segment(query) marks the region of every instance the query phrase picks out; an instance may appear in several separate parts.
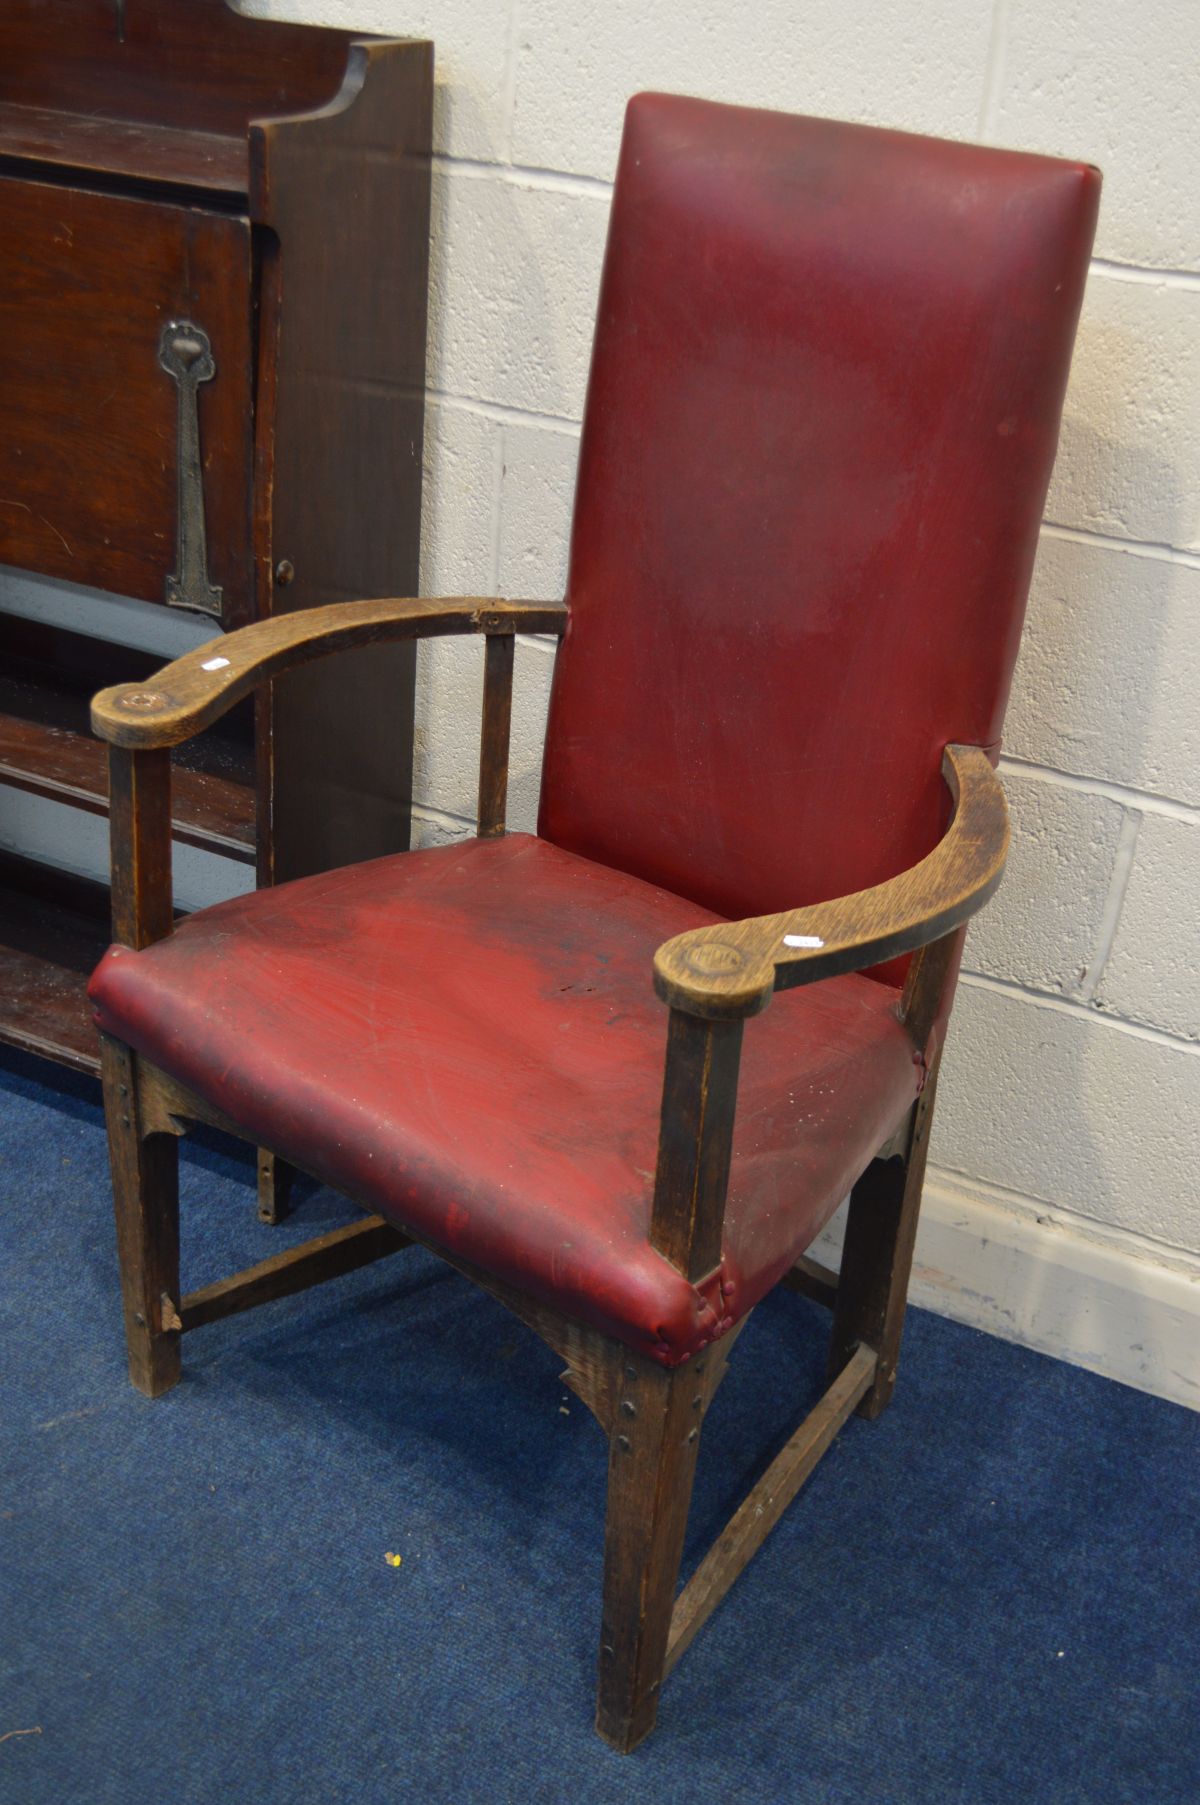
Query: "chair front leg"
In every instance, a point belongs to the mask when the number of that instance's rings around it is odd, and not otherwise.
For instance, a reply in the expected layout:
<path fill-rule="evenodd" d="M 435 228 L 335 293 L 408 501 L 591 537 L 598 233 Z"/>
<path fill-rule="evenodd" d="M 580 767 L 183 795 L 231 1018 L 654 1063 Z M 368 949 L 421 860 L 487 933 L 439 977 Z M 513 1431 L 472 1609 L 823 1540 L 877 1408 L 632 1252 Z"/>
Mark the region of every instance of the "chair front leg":
<path fill-rule="evenodd" d="M 706 1398 L 703 1383 L 695 1365 L 668 1370 L 631 1354 L 622 1358 L 610 1439 L 603 1606 L 596 1727 L 600 1735 L 621 1753 L 630 1752 L 653 1729 L 658 1706 Z"/>
<path fill-rule="evenodd" d="M 170 1133 L 142 1134 L 136 1063 L 127 1046 L 107 1036 L 101 1036 L 102 1077 L 108 1134 L 130 1378 L 135 1387 L 149 1397 L 157 1397 L 178 1383 L 181 1367 L 178 1164 L 178 1140 Z"/>
<path fill-rule="evenodd" d="M 706 1359 L 670 1371 L 633 1353 L 614 1354 L 601 1656 L 596 1727 L 602 1737 L 623 1753 L 632 1750 L 653 1728 L 662 1681 L 703 1413 L 714 1374 L 705 1379 Z M 650 1234 L 652 1244 L 691 1281 L 708 1275 L 720 1260 L 743 1023 L 710 1022 L 673 1009 L 669 1014 L 659 1141 Z"/>

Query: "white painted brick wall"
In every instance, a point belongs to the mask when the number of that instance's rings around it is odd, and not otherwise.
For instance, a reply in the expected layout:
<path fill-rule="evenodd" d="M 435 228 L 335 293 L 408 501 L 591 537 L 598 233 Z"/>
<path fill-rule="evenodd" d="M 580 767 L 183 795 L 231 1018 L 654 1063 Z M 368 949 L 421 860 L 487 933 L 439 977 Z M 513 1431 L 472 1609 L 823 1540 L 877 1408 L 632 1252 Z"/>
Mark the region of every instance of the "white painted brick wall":
<path fill-rule="evenodd" d="M 1200 188 L 1195 179 L 1197 71 L 1200 67 L 1200 8 L 1191 0 L 1054 0 L 1000 0 L 1008 18 L 999 51 L 1000 75 L 991 135 L 997 142 L 1072 156 L 1086 153 L 1105 170 L 1106 196 L 1096 245 L 1098 256 L 1122 263 L 1177 270 L 1200 270 Z"/>
<path fill-rule="evenodd" d="M 1083 777 L 1124 785 L 1200 809 L 1200 561 L 1147 554 L 1144 548 L 1107 542 L 1081 543 L 1044 532 L 1035 571 L 1025 632 L 1006 723 L 1006 749 L 1017 758 Z"/>
<path fill-rule="evenodd" d="M 464 173 L 453 169 L 435 174 L 430 376 L 432 388 L 551 416 L 578 418 L 582 410 L 596 294 L 608 216 L 608 194 L 549 188 L 490 172 Z M 462 308 L 463 294 L 472 296 L 472 306 Z"/>
<path fill-rule="evenodd" d="M 513 423 L 505 425 L 500 504 L 498 571 L 500 591 L 507 596 L 535 598 L 563 594 L 566 577 L 566 555 L 579 449 L 579 430 L 571 426 L 550 427 Z"/>
<path fill-rule="evenodd" d="M 1002 888 L 992 905 L 976 918 L 969 931 L 963 968 L 1049 993 L 1076 996 L 1086 984 L 1103 928 L 1106 897 L 1124 816 L 1121 805 L 1102 795 L 1068 790 L 1041 778 L 1009 770 L 1004 778 L 1011 811 L 1012 849 Z"/>
<path fill-rule="evenodd" d="M 515 0 L 516 58 L 512 155 L 519 164 L 609 179 L 614 166 L 624 102 L 637 89 L 657 87 L 785 110 L 823 113 L 963 136 L 975 129 L 992 21 L 992 0 L 768 0 L 730 6 L 727 0 L 608 0 L 597 6 L 562 0 Z"/>
<path fill-rule="evenodd" d="M 1200 277 L 1181 285 L 1162 278 L 1098 268 L 1090 281 L 1081 320 L 1071 386 L 1064 414 L 1059 457 L 1047 504 L 1048 519 L 1064 526 L 1195 550 L 1200 546 Z"/>
<path fill-rule="evenodd" d="M 783 0 L 605 0 L 246 0 L 259 15 L 434 37 L 437 47 L 436 167 L 424 589 L 560 594 L 596 287 L 624 100 L 648 84 L 730 100 L 818 112 L 1088 158 L 1106 169 L 1100 233 L 1009 721 L 1005 767 L 1017 836 L 1007 885 L 970 937 L 932 1153 L 958 1184 L 1200 1266 L 1200 499 L 1200 106 L 1200 4 L 1187 0 Z M 476 773 L 479 648 L 446 642 L 422 653 L 418 764 L 419 836 L 428 843 L 470 830 Z M 519 646 L 512 788 L 514 825 L 532 826 L 552 653 L 543 643 Z"/>
<path fill-rule="evenodd" d="M 1200 869 L 1200 819 L 1146 814 L 1138 826 L 1135 856 L 1113 947 L 1096 994 L 1097 1005 L 1105 1012 L 1149 1026 L 1200 1043 L 1200 903 L 1196 894 Z"/>
<path fill-rule="evenodd" d="M 1115 1024 L 1094 1013 L 1060 1003 L 1029 1005 L 1024 993 L 967 977 L 961 982 L 949 1034 L 931 1146 L 934 1164 L 1094 1222 L 1135 1234 L 1167 1248 L 1194 1249 L 1196 1240 L 1196 1184 L 1200 1166 L 1200 1059 L 1168 1039 Z"/>

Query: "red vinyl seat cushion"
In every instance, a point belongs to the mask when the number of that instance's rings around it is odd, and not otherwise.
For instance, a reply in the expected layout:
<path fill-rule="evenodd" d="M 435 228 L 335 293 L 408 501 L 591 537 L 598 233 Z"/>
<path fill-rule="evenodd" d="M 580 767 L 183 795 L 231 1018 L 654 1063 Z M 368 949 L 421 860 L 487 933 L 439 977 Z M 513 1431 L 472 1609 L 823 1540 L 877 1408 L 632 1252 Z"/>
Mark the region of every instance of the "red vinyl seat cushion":
<path fill-rule="evenodd" d="M 225 1113 L 247 1134 L 442 1249 L 671 1366 L 695 1353 L 749 1311 L 812 1241 L 918 1091 L 921 1075 L 889 985 L 851 975 L 786 994 L 746 1027 L 723 1258 L 718 1272 L 694 1286 L 648 1243 L 667 1021 L 651 985 L 652 953 L 665 938 L 718 917 L 654 885 L 520 833 L 351 866 L 229 901 L 181 922 L 173 936 L 142 951 L 110 948 L 90 984 L 98 1023 Z"/>

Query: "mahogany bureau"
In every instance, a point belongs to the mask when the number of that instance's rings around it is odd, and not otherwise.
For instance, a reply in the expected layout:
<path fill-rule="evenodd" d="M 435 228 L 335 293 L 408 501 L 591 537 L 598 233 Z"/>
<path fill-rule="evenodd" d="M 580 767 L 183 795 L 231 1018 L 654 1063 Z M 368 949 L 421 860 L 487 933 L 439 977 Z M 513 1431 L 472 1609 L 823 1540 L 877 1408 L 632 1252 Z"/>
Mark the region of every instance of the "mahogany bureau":
<path fill-rule="evenodd" d="M 80 587 L 78 609 L 96 589 L 211 620 L 214 634 L 276 612 L 344 599 L 417 593 L 428 262 L 432 45 L 245 18 L 221 0 L 0 0 L 0 565 Z M 409 829 L 414 664 L 412 647 L 391 646 L 287 676 L 253 712 L 224 723 L 176 773 L 174 837 L 254 866 L 262 883 L 405 847 Z M 95 814 L 107 811 L 106 749 L 88 733 L 87 698 L 105 683 L 145 675 L 161 660 L 106 641 L 101 623 L 85 634 L 6 613 L 0 580 L 0 782 Z M 109 934 L 107 890 L 31 858 L 0 854 L 0 1038 L 86 1070 L 98 1070 L 98 1047 L 82 987 Z"/>

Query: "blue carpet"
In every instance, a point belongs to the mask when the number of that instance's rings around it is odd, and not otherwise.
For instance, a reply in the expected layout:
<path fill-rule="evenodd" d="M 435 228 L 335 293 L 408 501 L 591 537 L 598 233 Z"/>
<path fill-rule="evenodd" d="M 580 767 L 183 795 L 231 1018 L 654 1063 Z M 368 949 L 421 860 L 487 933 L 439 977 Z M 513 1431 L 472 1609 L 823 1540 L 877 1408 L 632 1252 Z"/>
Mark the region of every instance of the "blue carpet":
<path fill-rule="evenodd" d="M 6 1805 L 382 1804 L 400 1800 L 690 1805 L 702 1800 L 840 1805 L 1196 1805 L 1200 1791 L 1200 1417 L 926 1314 L 912 1313 L 897 1399 L 878 1425 L 853 1422 L 667 1686 L 657 1734 L 630 1759 L 612 1755 L 591 1733 L 605 1457 L 597 1426 L 558 1383 L 555 1358 L 499 1307 L 422 1252 L 409 1251 L 325 1288 L 197 1333 L 186 1342 L 184 1384 L 152 1405 L 126 1386 L 102 1125 L 96 1087 L 14 1054 L 0 1055 L 0 1184 L 6 1247 L 1 1300 L 0 1797 Z M 789 1294 L 767 1300 L 745 1333 L 707 1423 L 692 1520 L 689 1565 L 820 1385 L 825 1323 L 817 1307 Z M 190 1288 L 346 1218 L 346 1205 L 311 1186 L 284 1229 L 256 1223 L 249 1164 L 216 1137 L 191 1145 L 184 1168 L 185 1284 Z"/>

